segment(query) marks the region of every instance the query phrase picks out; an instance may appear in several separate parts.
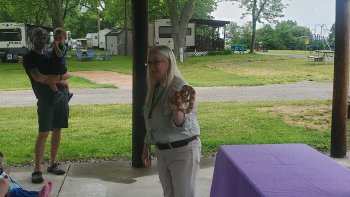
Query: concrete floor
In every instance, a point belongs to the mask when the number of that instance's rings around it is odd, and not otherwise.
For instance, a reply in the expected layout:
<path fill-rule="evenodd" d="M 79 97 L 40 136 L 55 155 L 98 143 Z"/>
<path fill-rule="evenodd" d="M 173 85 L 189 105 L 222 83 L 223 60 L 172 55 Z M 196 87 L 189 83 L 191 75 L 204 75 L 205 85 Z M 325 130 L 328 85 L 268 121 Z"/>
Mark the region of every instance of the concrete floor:
<path fill-rule="evenodd" d="M 140 197 L 159 197 L 163 196 L 161 186 L 158 177 L 156 168 L 157 168 L 156 160 L 154 160 L 151 168 L 140 168 L 142 169 L 132 168 L 130 162 L 126 161 L 95 163 L 62 164 L 62 167 L 66 169 L 67 171 L 66 175 L 60 176 L 51 175 L 44 172 L 45 184 L 47 181 L 51 181 L 55 184 L 53 190 L 51 193 L 51 197 Z M 208 158 L 202 158 L 201 164 L 201 168 L 198 179 L 197 190 L 197 197 L 209 197 L 210 193 L 212 177 L 213 175 L 215 158 L 212 157 Z M 32 167 L 10 167 L 10 175 L 14 178 L 19 181 L 22 186 L 27 189 L 38 190 L 41 188 L 44 183 L 38 185 L 30 183 L 30 175 L 32 171 Z M 345 167 L 350 168 L 350 158 L 346 157 L 341 159 L 334 159 L 336 162 Z"/>
<path fill-rule="evenodd" d="M 25 189 L 32 190 L 39 190 L 43 185 L 49 181 L 54 182 L 54 187 L 50 197 L 132 197 L 136 197 L 140 196 L 145 197 L 162 197 L 162 190 L 157 173 L 157 165 L 155 159 L 151 168 L 143 168 L 139 169 L 131 167 L 131 164 L 127 161 L 96 163 L 62 164 L 61 166 L 67 170 L 67 174 L 62 176 L 55 176 L 44 172 L 45 183 L 37 185 L 30 182 L 30 175 L 32 171 L 32 167 L 12 167 L 10 170 L 10 175 L 20 183 Z M 211 183 L 214 167 L 214 158 L 203 158 L 201 162 L 201 168 L 198 179 L 197 190 L 197 197 L 208 197 L 210 193 Z"/>

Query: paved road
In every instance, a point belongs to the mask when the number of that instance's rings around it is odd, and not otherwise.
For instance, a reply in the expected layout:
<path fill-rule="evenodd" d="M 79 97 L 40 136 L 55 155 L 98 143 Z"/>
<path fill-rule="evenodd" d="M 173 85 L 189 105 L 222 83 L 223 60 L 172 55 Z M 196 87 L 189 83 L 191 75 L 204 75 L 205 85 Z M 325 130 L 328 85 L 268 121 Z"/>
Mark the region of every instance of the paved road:
<path fill-rule="evenodd" d="M 199 102 L 212 102 L 235 101 L 282 101 L 305 100 L 328 100 L 332 98 L 332 83 L 324 83 L 305 81 L 301 82 L 288 84 L 279 84 L 262 86 L 242 87 L 207 87 L 195 88 L 197 92 L 197 97 Z M 81 104 L 120 104 L 131 103 L 132 99 L 132 93 L 130 89 L 73 89 L 74 96 L 71 102 L 72 105 Z M 0 106 L 4 107 L 19 106 L 32 106 L 36 104 L 36 100 L 32 91 L 30 90 L 23 91 L 0 91 Z"/>

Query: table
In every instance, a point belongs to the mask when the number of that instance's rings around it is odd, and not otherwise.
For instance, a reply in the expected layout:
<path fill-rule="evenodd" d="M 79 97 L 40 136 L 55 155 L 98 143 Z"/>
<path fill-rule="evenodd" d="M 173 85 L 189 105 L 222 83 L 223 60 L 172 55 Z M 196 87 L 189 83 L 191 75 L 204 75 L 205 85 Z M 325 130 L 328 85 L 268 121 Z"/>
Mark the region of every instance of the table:
<path fill-rule="evenodd" d="M 330 50 L 315 50 L 315 51 L 317 54 L 318 59 L 322 58 L 324 63 L 330 62 L 329 57 L 330 59 L 331 55 L 335 53 L 334 51 Z"/>
<path fill-rule="evenodd" d="M 313 197 L 350 197 L 350 170 L 338 164 L 328 157 L 318 152 L 305 144 L 275 144 L 273 145 L 239 145 L 221 146 L 218 151 L 214 171 L 210 197 Z"/>

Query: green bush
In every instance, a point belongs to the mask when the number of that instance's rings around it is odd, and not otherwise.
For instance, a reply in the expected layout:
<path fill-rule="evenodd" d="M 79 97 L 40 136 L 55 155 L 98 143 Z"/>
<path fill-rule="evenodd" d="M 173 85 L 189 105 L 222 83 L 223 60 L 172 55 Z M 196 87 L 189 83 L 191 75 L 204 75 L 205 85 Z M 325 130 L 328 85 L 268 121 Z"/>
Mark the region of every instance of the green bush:
<path fill-rule="evenodd" d="M 230 55 L 234 53 L 230 50 L 224 50 L 222 51 L 214 51 L 208 52 L 207 56 L 208 55 L 209 56 L 224 55 Z"/>

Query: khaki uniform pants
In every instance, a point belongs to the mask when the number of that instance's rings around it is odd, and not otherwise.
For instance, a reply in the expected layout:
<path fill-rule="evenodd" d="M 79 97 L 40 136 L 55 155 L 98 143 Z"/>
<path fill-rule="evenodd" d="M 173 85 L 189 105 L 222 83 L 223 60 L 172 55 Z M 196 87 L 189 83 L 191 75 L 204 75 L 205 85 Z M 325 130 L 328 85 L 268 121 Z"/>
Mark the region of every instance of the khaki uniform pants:
<path fill-rule="evenodd" d="M 157 161 L 160 181 L 162 185 L 164 197 L 195 197 L 196 185 L 196 181 L 197 177 L 200 167 L 200 161 L 201 143 L 199 138 L 189 143 L 187 146 L 171 149 L 161 150 L 157 149 Z"/>

